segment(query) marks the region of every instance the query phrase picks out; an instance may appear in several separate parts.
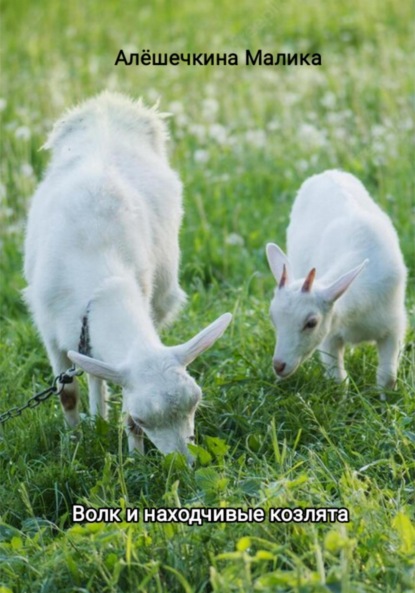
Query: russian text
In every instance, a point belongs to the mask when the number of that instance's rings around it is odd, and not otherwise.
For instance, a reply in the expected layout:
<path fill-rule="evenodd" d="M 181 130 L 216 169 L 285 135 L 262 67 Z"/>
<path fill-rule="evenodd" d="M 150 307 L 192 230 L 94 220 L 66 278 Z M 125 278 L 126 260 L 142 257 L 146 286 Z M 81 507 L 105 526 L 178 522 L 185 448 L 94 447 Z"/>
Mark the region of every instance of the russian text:
<path fill-rule="evenodd" d="M 267 518 L 270 523 L 331 523 L 338 522 L 342 523 L 349 522 L 349 510 L 344 508 L 270 508 L 267 515 L 263 508 L 207 508 L 203 507 L 189 508 L 145 508 L 141 511 L 135 508 L 127 508 L 124 512 L 125 518 L 121 517 L 122 508 L 89 508 L 79 504 L 72 507 L 72 518 L 74 523 L 93 523 L 97 522 L 118 523 L 124 521 L 128 523 L 137 523 L 141 520 L 145 523 L 183 523 L 189 525 L 202 525 L 206 523 L 263 523 Z"/>
<path fill-rule="evenodd" d="M 246 65 L 272 66 L 283 65 L 322 65 L 321 55 L 317 53 L 312 54 L 311 58 L 309 53 L 305 54 L 301 53 L 300 54 L 280 53 L 275 54 L 271 53 L 264 53 L 260 49 L 253 55 L 250 50 L 246 50 L 246 57 L 245 61 Z"/>
<path fill-rule="evenodd" d="M 238 55 L 235 53 L 193 53 L 182 54 L 174 53 L 170 54 L 164 53 L 152 53 L 147 48 L 140 53 L 129 53 L 127 56 L 121 48 L 118 54 L 114 65 L 123 64 L 127 66 L 133 65 L 140 66 L 146 66 L 150 65 L 157 66 L 165 66 L 169 65 L 176 66 L 183 64 L 191 66 L 224 65 L 228 65 L 233 66 L 238 65 Z"/>
<path fill-rule="evenodd" d="M 219 53 L 215 52 L 211 53 L 202 52 L 198 53 L 160 53 L 156 52 L 152 53 L 149 49 L 144 49 L 140 52 L 125 53 L 124 50 L 120 49 L 116 58 L 114 65 L 137 66 L 177 66 L 181 65 L 196 66 L 239 66 L 239 61 L 238 54 L 234 53 Z M 245 65 L 258 66 L 288 66 L 295 65 L 322 66 L 322 60 L 321 54 L 317 53 L 284 53 L 280 52 L 276 53 L 264 52 L 260 49 L 253 53 L 248 48 L 245 52 Z"/>
<path fill-rule="evenodd" d="M 272 522 L 286 523 L 293 522 L 316 523 L 321 522 L 325 523 L 342 522 L 349 522 L 349 511 L 345 508 L 292 508 L 271 508 L 269 511 L 269 521 Z"/>

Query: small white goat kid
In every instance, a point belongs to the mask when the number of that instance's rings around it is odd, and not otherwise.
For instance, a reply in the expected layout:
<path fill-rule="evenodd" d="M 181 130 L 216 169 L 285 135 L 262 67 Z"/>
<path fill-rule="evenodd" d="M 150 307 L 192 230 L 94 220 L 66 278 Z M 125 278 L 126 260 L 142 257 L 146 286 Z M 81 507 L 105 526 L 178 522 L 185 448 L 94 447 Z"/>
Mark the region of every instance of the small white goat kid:
<path fill-rule="evenodd" d="M 376 341 L 379 357 L 377 384 L 382 389 L 393 388 L 396 380 L 399 352 L 403 342 L 406 323 L 404 303 L 406 272 L 396 233 L 389 218 L 374 202 L 358 179 L 348 173 L 332 170 L 313 176 L 304 182 L 294 202 L 287 234 L 288 258 L 276 244 L 269 243 L 266 249 L 268 261 L 278 286 L 271 304 L 271 316 L 278 333 L 273 362 L 275 371 L 282 379 L 294 373 L 300 364 L 318 348 L 328 376 L 340 382 L 346 378 L 343 361 L 345 344 L 366 341 Z"/>
<path fill-rule="evenodd" d="M 34 195 L 29 215 L 25 247 L 25 274 L 28 284 L 25 296 L 44 342 L 55 374 L 65 371 L 73 361 L 88 373 L 90 413 L 107 417 L 105 379 L 123 386 L 123 406 L 130 449 L 143 449 L 142 430 L 164 454 L 176 450 L 188 455 L 187 443 L 194 438 L 194 416 L 202 391 L 184 368 L 222 336 L 232 317 L 228 312 L 183 345 L 167 347 L 161 343 L 156 329 L 173 317 L 186 298 L 178 283 L 179 246 L 178 233 L 182 215 L 181 184 L 177 175 L 170 167 L 165 152 L 166 128 L 161 114 L 121 95 L 106 92 L 81 104 L 57 122 L 45 146 L 52 151 L 52 159 L 45 177 Z M 64 387 L 61 401 L 67 421 L 72 426 L 79 422 L 79 388 L 75 382 Z M 77 352 L 83 318 L 87 320 L 92 359 Z"/>

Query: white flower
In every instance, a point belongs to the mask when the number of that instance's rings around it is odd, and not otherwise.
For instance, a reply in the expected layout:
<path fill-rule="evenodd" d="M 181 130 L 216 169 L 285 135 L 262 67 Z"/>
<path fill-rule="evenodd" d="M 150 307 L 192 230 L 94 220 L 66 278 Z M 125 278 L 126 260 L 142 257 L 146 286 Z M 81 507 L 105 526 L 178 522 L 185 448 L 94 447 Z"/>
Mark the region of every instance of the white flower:
<path fill-rule="evenodd" d="M 310 148 L 317 148 L 322 147 L 326 145 L 326 138 L 324 132 L 323 132 L 312 125 L 307 123 L 303 123 L 298 130 L 298 135 L 300 142 Z"/>
<path fill-rule="evenodd" d="M 168 111 L 172 113 L 177 116 L 177 115 L 182 114 L 184 113 L 184 109 L 183 104 L 179 101 L 174 101 L 168 104 Z"/>
<path fill-rule="evenodd" d="M 203 125 L 197 124 L 191 124 L 188 128 L 188 132 L 193 135 L 200 141 L 201 141 L 205 140 L 206 136 L 206 129 Z"/>
<path fill-rule="evenodd" d="M 206 95 L 213 95 L 216 93 L 217 89 L 215 85 L 211 83 L 207 83 L 209 84 L 206 84 L 205 89 Z"/>
<path fill-rule="evenodd" d="M 7 103 L 6 99 L 2 98 L 0 98 L 0 111 L 2 111 L 6 108 L 7 104 Z"/>
<path fill-rule="evenodd" d="M 23 232 L 25 226 L 23 221 L 18 221 L 17 223 L 11 224 L 6 227 L 5 232 L 8 235 L 12 235 L 19 234 Z"/>
<path fill-rule="evenodd" d="M 262 130 L 258 129 L 256 130 L 248 130 L 245 135 L 245 138 L 248 143 L 257 148 L 263 148 L 266 144 L 266 135 L 264 131 Z"/>
<path fill-rule="evenodd" d="M 19 139 L 27 140 L 31 138 L 31 133 L 30 129 L 26 126 L 19 126 L 15 131 L 15 137 Z"/>
<path fill-rule="evenodd" d="M 242 246 L 244 245 L 244 241 L 243 237 L 236 233 L 231 233 L 227 236 L 226 240 L 226 244 L 234 246 Z"/>
<path fill-rule="evenodd" d="M 23 176 L 28 178 L 33 176 L 33 170 L 32 166 L 28 163 L 24 163 L 26 164 L 22 164 L 20 168 L 21 173 Z"/>
<path fill-rule="evenodd" d="M 226 129 L 223 125 L 215 123 L 217 124 L 212 124 L 209 128 L 209 133 L 210 137 L 216 141 L 217 143 L 222 145 L 226 143 L 227 139 L 227 131 Z"/>
<path fill-rule="evenodd" d="M 89 61 L 88 67 L 90 74 L 94 75 L 98 73 L 99 69 L 99 60 L 94 56 L 92 56 Z"/>
<path fill-rule="evenodd" d="M 333 131 L 333 136 L 338 140 L 351 140 L 350 136 L 350 132 L 345 128 L 341 127 L 336 127 Z"/>
<path fill-rule="evenodd" d="M 148 89 L 146 94 L 149 100 L 155 103 L 159 101 L 161 97 L 160 98 L 160 94 L 157 89 L 156 89 L 152 87 Z"/>
<path fill-rule="evenodd" d="M 193 158 L 194 157 L 195 162 L 202 163 L 206 163 L 210 158 L 208 151 L 201 149 L 199 149 L 194 152 Z"/>
<path fill-rule="evenodd" d="M 385 136 L 387 132 L 387 128 L 384 126 L 379 124 L 375 124 L 372 128 L 372 134 L 373 138 L 381 138 Z"/>
<path fill-rule="evenodd" d="M 180 127 L 185 127 L 188 123 L 189 120 L 186 114 L 185 113 L 181 113 L 176 116 L 175 115 L 175 120 L 176 124 Z"/>
<path fill-rule="evenodd" d="M 275 131 L 279 129 L 280 129 L 280 122 L 275 119 L 274 119 L 269 122 L 268 122 L 267 126 L 266 126 L 269 131 Z"/>
<path fill-rule="evenodd" d="M 219 108 L 219 104 L 217 100 L 213 98 L 205 98 L 202 102 L 202 112 L 205 119 L 211 120 L 215 117 L 217 113 Z"/>
<path fill-rule="evenodd" d="M 9 218 L 13 216 L 14 215 L 14 211 L 12 208 L 8 207 L 1 208 L 0 215 L 5 218 Z"/>
<path fill-rule="evenodd" d="M 325 93 L 321 100 L 321 102 L 322 106 L 328 109 L 332 109 L 335 108 L 336 104 L 336 96 L 335 94 L 331 92 L 326 92 L 328 93 Z"/>

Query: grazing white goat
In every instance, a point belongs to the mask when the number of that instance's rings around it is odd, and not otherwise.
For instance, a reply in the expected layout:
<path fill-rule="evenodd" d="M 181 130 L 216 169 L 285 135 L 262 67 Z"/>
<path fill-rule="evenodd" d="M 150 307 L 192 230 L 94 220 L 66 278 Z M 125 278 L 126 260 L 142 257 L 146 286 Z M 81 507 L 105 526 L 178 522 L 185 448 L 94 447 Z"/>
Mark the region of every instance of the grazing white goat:
<path fill-rule="evenodd" d="M 287 234 L 287 257 L 277 245 L 269 243 L 266 250 L 269 264 L 278 285 L 271 306 L 271 316 L 278 333 L 273 362 L 275 371 L 282 379 L 294 373 L 300 364 L 318 348 L 328 375 L 341 383 L 346 377 L 343 360 L 345 344 L 366 341 L 376 341 L 379 357 L 377 384 L 382 390 L 392 388 L 396 380 L 399 352 L 403 342 L 406 323 L 404 303 L 406 272 L 396 233 L 389 218 L 373 201 L 360 181 L 351 174 L 331 169 L 306 180 L 300 189 L 293 206 Z"/>
<path fill-rule="evenodd" d="M 232 316 L 226 313 L 185 344 L 167 348 L 161 343 L 156 329 L 173 317 L 186 298 L 178 283 L 179 246 L 178 233 L 182 215 L 181 183 L 175 172 L 170 168 L 165 151 L 167 133 L 162 114 L 119 94 L 105 92 L 73 109 L 57 122 L 45 146 L 52 151 L 52 159 L 44 179 L 34 195 L 29 215 L 25 247 L 25 274 L 28 284 L 25 296 L 44 342 L 55 374 L 61 374 L 74 362 L 88 373 L 90 412 L 106 418 L 106 379 L 123 386 L 123 404 L 130 449 L 142 449 L 142 430 L 164 454 L 176 450 L 188 455 L 187 443 L 194 439 L 194 416 L 202 391 L 184 368 L 223 334 Z M 79 422 L 79 389 L 76 382 L 64 386 L 61 401 L 68 424 L 73 426 Z M 89 332 L 90 357 L 77 353 L 82 324 Z"/>

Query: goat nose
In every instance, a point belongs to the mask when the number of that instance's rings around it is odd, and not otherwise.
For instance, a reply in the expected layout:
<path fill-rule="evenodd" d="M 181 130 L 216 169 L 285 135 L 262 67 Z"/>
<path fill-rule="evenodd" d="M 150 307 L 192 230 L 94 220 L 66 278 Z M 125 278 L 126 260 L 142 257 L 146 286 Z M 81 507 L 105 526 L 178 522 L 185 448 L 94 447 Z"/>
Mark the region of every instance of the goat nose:
<path fill-rule="evenodd" d="M 282 374 L 287 364 L 277 359 L 273 359 L 273 364 L 275 371 L 278 375 Z"/>

